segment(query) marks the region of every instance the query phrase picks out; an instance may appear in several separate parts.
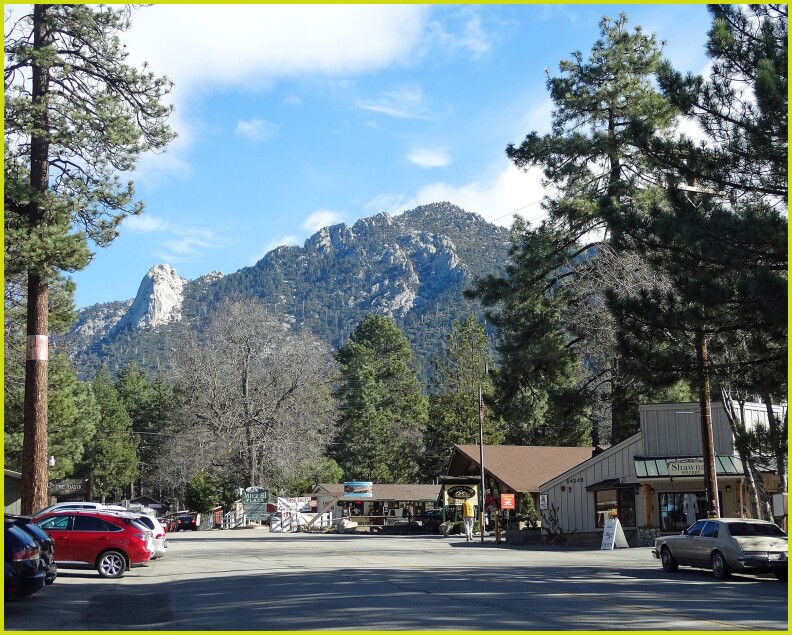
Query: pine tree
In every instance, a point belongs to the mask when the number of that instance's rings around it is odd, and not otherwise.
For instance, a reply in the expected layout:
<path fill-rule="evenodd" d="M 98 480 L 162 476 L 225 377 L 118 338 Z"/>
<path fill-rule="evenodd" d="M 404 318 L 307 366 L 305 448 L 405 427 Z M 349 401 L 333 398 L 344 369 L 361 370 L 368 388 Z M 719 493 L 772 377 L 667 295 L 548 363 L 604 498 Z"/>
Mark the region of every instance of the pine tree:
<path fill-rule="evenodd" d="M 422 462 L 422 477 L 427 481 L 437 478 L 447 468 L 454 444 L 478 444 L 480 440 L 480 415 L 479 400 L 480 390 L 486 403 L 492 403 L 493 383 L 489 371 L 494 370 L 489 351 L 490 344 L 485 327 L 471 314 L 464 322 L 455 321 L 449 334 L 444 356 L 436 362 L 432 391 L 429 397 L 429 418 L 424 436 L 426 453 Z M 491 409 L 487 409 L 483 425 L 484 444 L 501 444 L 505 437 L 505 422 Z"/>
<path fill-rule="evenodd" d="M 114 493 L 120 493 L 131 484 L 138 475 L 137 439 L 132 430 L 132 421 L 121 400 L 106 367 L 102 367 L 93 382 L 93 390 L 99 409 L 100 417 L 94 434 L 86 449 L 83 459 L 83 467 L 92 482 L 92 496 L 104 498 Z"/>
<path fill-rule="evenodd" d="M 127 54 L 117 35 L 129 27 L 129 8 L 65 4 L 61 5 L 33 5 L 31 13 L 20 18 L 5 31 L 5 193 L 6 266 L 27 276 L 27 345 L 23 461 L 28 473 L 23 481 L 22 511 L 27 514 L 47 503 L 47 424 L 48 290 L 55 272 L 83 269 L 90 260 L 88 239 L 103 247 L 116 236 L 118 223 L 127 215 L 142 212 L 142 204 L 134 202 L 133 184 L 121 185 L 116 173 L 132 171 L 140 153 L 163 148 L 173 137 L 165 122 L 171 110 L 159 102 L 169 92 L 171 83 L 148 72 L 139 72 L 125 63 Z"/>
<path fill-rule="evenodd" d="M 120 398 L 132 420 L 133 431 L 139 436 L 138 452 L 141 464 L 146 468 L 143 472 L 148 474 L 161 447 L 164 437 L 168 433 L 170 420 L 177 406 L 177 399 L 172 388 L 161 373 L 150 379 L 147 372 L 139 369 L 135 363 L 130 363 L 119 370 L 115 385 Z"/>
<path fill-rule="evenodd" d="M 705 456 L 712 453 L 709 414 L 711 382 L 758 392 L 768 407 L 780 474 L 786 463 L 786 422 L 777 421 L 771 411 L 772 395 L 786 397 L 787 321 L 787 7 L 771 5 L 746 7 L 714 6 L 708 51 L 714 59 L 709 81 L 689 74 L 685 79 L 666 62 L 660 70 L 660 84 L 669 99 L 698 122 L 709 138 L 707 143 L 669 140 L 648 133 L 641 149 L 664 174 L 667 186 L 664 196 L 635 202 L 611 218 L 615 243 L 641 251 L 671 284 L 666 294 L 648 292 L 638 301 L 613 293 L 610 301 L 623 329 L 622 349 L 640 360 L 646 377 L 661 381 L 683 376 L 694 377 L 698 383 Z M 714 473 L 710 465 L 706 475 L 710 512 L 717 510 Z"/>
<path fill-rule="evenodd" d="M 341 380 L 335 395 L 341 409 L 338 434 L 332 449 L 332 456 L 343 470 L 345 478 L 391 483 L 411 483 L 417 478 L 428 404 L 413 367 L 410 346 L 391 318 L 372 314 L 363 319 L 352 334 L 348 343 L 337 352 L 337 358 L 341 366 Z"/>
<path fill-rule="evenodd" d="M 542 167 L 546 184 L 555 191 L 543 201 L 550 218 L 537 229 L 520 222 L 513 227 L 512 265 L 503 280 L 489 278 L 479 284 L 475 293 L 486 306 L 493 307 L 492 317 L 499 329 L 499 350 L 504 357 L 500 387 L 513 422 L 517 413 L 523 413 L 521 440 L 535 436 L 530 429 L 545 431 L 545 441 L 582 443 L 590 436 L 582 430 L 588 424 L 596 444 L 604 421 L 592 407 L 603 393 L 611 420 L 607 427 L 615 443 L 634 432 L 635 388 L 629 385 L 628 361 L 619 357 L 614 336 L 596 341 L 599 350 L 586 349 L 586 340 L 596 340 L 595 334 L 573 318 L 583 305 L 603 306 L 602 289 L 587 298 L 575 289 L 576 281 L 589 275 L 597 266 L 597 251 L 608 242 L 608 218 L 620 207 L 659 186 L 658 175 L 638 149 L 634 126 L 664 135 L 671 131 L 676 110 L 653 86 L 653 76 L 661 60 L 658 41 L 639 27 L 630 32 L 623 14 L 615 21 L 605 17 L 600 24 L 601 38 L 595 43 L 587 60 L 580 51 L 560 63 L 561 77 L 548 77 L 547 85 L 554 107 L 550 134 L 530 133 L 520 145 L 507 147 L 507 155 L 519 168 Z"/>

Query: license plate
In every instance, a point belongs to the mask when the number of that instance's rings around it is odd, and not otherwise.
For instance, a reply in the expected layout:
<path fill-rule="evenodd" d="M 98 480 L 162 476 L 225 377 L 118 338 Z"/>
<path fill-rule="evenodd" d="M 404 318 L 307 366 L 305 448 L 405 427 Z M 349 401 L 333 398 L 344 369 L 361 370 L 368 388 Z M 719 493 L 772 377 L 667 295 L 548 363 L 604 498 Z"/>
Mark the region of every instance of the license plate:
<path fill-rule="evenodd" d="M 769 556 L 769 560 L 774 561 L 783 560 L 786 554 L 782 553 L 769 553 L 768 556 Z"/>

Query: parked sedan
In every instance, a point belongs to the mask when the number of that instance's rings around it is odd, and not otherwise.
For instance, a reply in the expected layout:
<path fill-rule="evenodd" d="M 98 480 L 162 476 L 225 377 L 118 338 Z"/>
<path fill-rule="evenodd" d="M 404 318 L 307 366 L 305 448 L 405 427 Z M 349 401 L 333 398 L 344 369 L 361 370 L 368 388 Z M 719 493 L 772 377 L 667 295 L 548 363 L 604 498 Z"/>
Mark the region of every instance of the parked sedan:
<path fill-rule="evenodd" d="M 712 569 L 714 576 L 719 579 L 726 579 L 733 571 L 750 573 L 773 572 L 779 580 L 786 580 L 788 573 L 788 535 L 772 522 L 752 519 L 732 518 L 704 519 L 695 522 L 680 535 L 660 536 L 656 540 L 653 556 L 660 560 L 665 571 L 674 572 L 681 565 Z"/>
<path fill-rule="evenodd" d="M 23 597 L 33 594 L 45 585 L 45 573 L 40 564 L 40 548 L 35 539 L 26 532 L 10 523 L 6 522 L 4 529 L 4 549 L 5 571 L 4 593 L 5 599 Z"/>
<path fill-rule="evenodd" d="M 57 566 L 54 553 L 54 541 L 49 535 L 33 522 L 32 518 L 28 516 L 17 516 L 6 514 L 5 519 L 6 526 L 10 524 L 24 531 L 28 534 L 38 543 L 40 551 L 40 567 L 45 575 L 45 584 L 49 585 L 53 583 L 57 576 Z"/>
<path fill-rule="evenodd" d="M 100 510 L 65 510 L 52 512 L 36 518 L 36 523 L 55 540 L 55 550 L 56 562 L 59 568 L 71 568 L 96 569 L 101 576 L 111 578 L 120 578 L 129 568 L 147 565 L 154 550 L 149 546 L 150 534 L 132 518 L 122 514 L 109 512 L 104 513 Z"/>

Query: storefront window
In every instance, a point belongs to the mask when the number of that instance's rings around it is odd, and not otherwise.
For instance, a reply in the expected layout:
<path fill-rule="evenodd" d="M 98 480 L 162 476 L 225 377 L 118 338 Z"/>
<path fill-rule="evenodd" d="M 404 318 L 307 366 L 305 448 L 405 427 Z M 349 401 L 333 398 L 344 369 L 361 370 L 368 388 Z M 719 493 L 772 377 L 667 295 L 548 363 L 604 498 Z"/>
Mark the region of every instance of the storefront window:
<path fill-rule="evenodd" d="M 611 490 L 595 491 L 596 527 L 601 528 L 605 526 L 606 521 L 614 515 L 618 515 L 618 501 L 617 490 Z"/>
<path fill-rule="evenodd" d="M 618 516 L 622 525 L 628 527 L 633 527 L 637 525 L 636 520 L 636 501 L 635 490 L 631 489 L 619 489 L 619 499 Z"/>
<path fill-rule="evenodd" d="M 601 528 L 605 526 L 605 522 L 612 517 L 618 517 L 622 526 L 627 526 L 632 527 L 636 526 L 636 514 L 635 491 L 629 488 L 618 489 L 595 491 L 596 527 Z"/>
<path fill-rule="evenodd" d="M 668 492 L 659 494 L 658 503 L 662 531 L 681 531 L 690 526 L 698 519 L 706 516 L 707 507 L 706 496 L 704 492 Z"/>

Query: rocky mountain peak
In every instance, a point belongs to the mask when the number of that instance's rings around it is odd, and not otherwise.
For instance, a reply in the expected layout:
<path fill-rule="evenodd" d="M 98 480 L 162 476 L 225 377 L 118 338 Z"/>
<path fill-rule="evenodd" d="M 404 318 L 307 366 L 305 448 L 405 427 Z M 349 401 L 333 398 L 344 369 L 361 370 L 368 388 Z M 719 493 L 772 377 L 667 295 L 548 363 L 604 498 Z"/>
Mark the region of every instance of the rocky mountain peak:
<path fill-rule="evenodd" d="M 188 281 L 178 275 L 176 269 L 167 264 L 160 264 L 151 268 L 142 281 L 136 296 L 127 312 L 116 325 L 114 330 L 119 331 L 129 329 L 152 329 L 164 324 L 181 320 L 181 310 L 183 299 L 183 292 Z"/>

